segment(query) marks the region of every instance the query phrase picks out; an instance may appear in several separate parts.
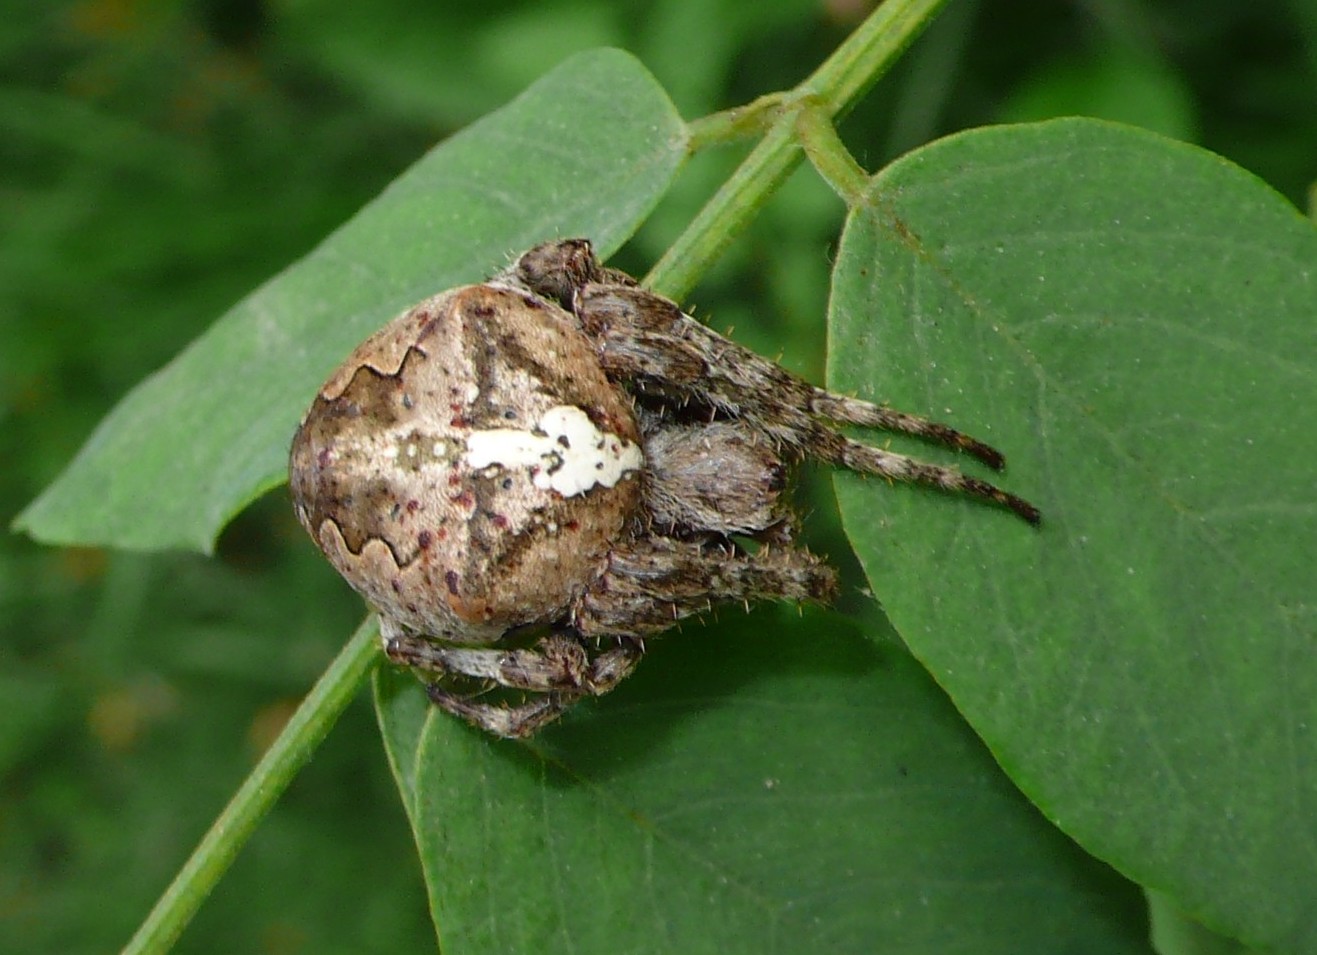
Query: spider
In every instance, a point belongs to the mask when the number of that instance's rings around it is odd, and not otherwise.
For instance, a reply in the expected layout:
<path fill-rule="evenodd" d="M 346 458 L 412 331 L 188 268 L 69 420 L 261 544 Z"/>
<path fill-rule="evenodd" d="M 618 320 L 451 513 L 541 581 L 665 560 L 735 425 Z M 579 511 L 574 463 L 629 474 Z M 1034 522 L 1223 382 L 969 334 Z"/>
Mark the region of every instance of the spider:
<path fill-rule="evenodd" d="M 361 344 L 320 389 L 293 439 L 289 479 L 298 518 L 343 577 L 378 611 L 385 654 L 420 674 L 434 704 L 499 737 L 528 737 L 580 699 L 610 691 L 638 665 L 650 638 L 718 603 L 767 599 L 826 602 L 836 593 L 835 571 L 792 539 L 797 519 L 784 492 L 791 465 L 811 458 L 851 470 L 959 493 L 1003 507 L 1036 525 L 1040 514 L 1031 504 L 982 480 L 850 439 L 837 426 L 857 425 L 910 434 L 966 453 L 997 470 L 1005 464 L 1000 452 L 945 425 L 817 388 L 693 320 L 672 302 L 598 261 L 588 240 L 572 239 L 537 245 L 483 284 L 460 287 L 420 302 Z"/>

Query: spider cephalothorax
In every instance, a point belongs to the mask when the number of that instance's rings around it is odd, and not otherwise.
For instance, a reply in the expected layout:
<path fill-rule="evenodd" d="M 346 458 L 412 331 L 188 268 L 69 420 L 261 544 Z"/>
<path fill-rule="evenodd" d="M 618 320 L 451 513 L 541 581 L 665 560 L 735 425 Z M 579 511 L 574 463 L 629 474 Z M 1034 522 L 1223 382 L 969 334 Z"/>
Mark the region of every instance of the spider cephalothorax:
<path fill-rule="evenodd" d="M 983 481 L 848 439 L 835 426 L 848 423 L 908 433 L 964 451 L 996 469 L 1004 463 L 998 451 L 943 425 L 816 388 L 696 322 L 673 303 L 597 262 L 589 242 L 577 239 L 538 245 L 488 282 L 444 292 L 413 307 L 360 345 L 323 386 L 297 431 L 291 454 L 291 487 L 298 517 L 337 569 L 378 612 L 387 656 L 420 672 L 436 704 L 499 736 L 527 736 L 580 698 L 609 691 L 635 667 L 647 639 L 718 602 L 773 599 L 827 601 L 836 587 L 832 568 L 791 540 L 794 517 L 783 494 L 789 466 L 805 458 L 966 494 L 1003 506 L 1034 524 L 1040 518 L 1034 506 Z M 752 552 L 737 541 L 760 541 Z"/>

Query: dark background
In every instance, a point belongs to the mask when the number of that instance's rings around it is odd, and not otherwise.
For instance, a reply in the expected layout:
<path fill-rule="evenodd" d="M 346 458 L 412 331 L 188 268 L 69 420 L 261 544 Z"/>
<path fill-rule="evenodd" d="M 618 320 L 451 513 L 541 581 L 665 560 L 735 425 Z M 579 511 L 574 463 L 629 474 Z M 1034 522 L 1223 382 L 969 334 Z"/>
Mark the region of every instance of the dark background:
<path fill-rule="evenodd" d="M 6 0 L 0 47 L 0 514 L 6 523 L 61 470 L 112 404 L 257 284 L 308 250 L 432 144 L 499 104 L 573 51 L 605 44 L 631 49 L 658 76 L 688 119 L 797 83 L 837 45 L 868 8 L 859 0 L 700 0 L 387 3 L 95 0 L 68 4 Z M 7 952 L 107 952 L 121 946 L 292 708 L 361 616 L 362 608 L 301 536 L 281 489 L 256 504 L 223 533 L 216 558 L 47 548 L 10 533 L 0 536 L 0 936 Z M 1222 153 L 1306 208 L 1317 165 L 1317 2 L 1238 3 L 1234 0 L 957 0 L 843 127 L 854 153 L 871 170 L 929 139 L 968 126 L 1078 113 L 1131 121 Z M 354 706 L 243 854 L 180 944 L 179 951 L 308 952 L 427 951 L 433 944 L 417 863 L 365 698 Z M 829 256 L 845 210 L 809 170 L 799 172 L 697 291 L 701 316 L 818 381 Z M 698 158 L 620 262 L 643 272 L 739 157 L 731 149 Z M 821 495 L 818 535 L 836 536 Z"/>

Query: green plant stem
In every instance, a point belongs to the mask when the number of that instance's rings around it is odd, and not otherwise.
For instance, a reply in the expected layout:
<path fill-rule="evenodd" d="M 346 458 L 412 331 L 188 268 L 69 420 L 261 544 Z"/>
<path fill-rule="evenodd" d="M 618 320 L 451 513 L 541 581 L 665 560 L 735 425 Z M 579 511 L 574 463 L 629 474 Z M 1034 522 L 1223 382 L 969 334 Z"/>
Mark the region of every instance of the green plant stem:
<path fill-rule="evenodd" d="M 709 146 L 721 144 L 763 133 L 781 113 L 786 96 L 779 92 L 764 95 L 750 103 L 718 112 L 687 123 L 688 152 L 695 153 Z"/>
<path fill-rule="evenodd" d="M 678 301 L 685 297 L 699 277 L 744 228 L 755 212 L 786 178 L 800 160 L 800 147 L 796 140 L 792 123 L 777 122 L 772 127 L 732 176 L 702 208 L 693 221 L 644 278 L 643 284 L 661 294 Z"/>
<path fill-rule="evenodd" d="M 309 693 L 279 735 L 199 843 L 192 854 L 123 951 L 124 955 L 158 955 L 171 947 L 259 823 L 324 738 L 379 660 L 377 622 L 373 615 L 363 622 Z"/>
<path fill-rule="evenodd" d="M 854 158 L 842 142 L 832 121 L 818 108 L 811 108 L 806 104 L 796 115 L 796 133 L 806 155 L 819 174 L 849 207 L 861 202 L 870 177 Z"/>
<path fill-rule="evenodd" d="M 832 122 L 844 115 L 889 68 L 949 0 L 887 0 L 808 78 L 788 94 L 755 101 L 742 115 L 733 110 L 692 124 L 693 144 L 701 146 L 723 139 L 740 137 L 776 113 L 764 136 L 732 176 L 709 201 L 644 279 L 647 286 L 678 301 L 686 295 L 697 279 L 742 230 L 803 157 L 795 126 L 800 108 L 817 109 Z"/>

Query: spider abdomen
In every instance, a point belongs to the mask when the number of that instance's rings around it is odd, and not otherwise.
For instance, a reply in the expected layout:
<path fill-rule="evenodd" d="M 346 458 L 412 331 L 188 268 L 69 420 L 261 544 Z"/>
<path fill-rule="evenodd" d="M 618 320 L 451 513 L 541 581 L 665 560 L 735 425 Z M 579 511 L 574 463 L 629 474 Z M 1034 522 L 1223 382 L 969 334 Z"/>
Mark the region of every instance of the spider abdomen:
<path fill-rule="evenodd" d="M 601 570 L 609 548 L 641 503 L 639 473 L 644 463 L 639 431 L 628 396 L 606 378 L 589 343 L 562 309 L 523 290 L 488 284 L 459 288 L 428 299 L 403 314 L 358 347 L 322 388 L 296 434 L 291 453 L 291 486 L 298 517 L 341 574 L 377 609 L 408 629 L 461 644 L 495 643 L 507 629 L 559 619 Z"/>

